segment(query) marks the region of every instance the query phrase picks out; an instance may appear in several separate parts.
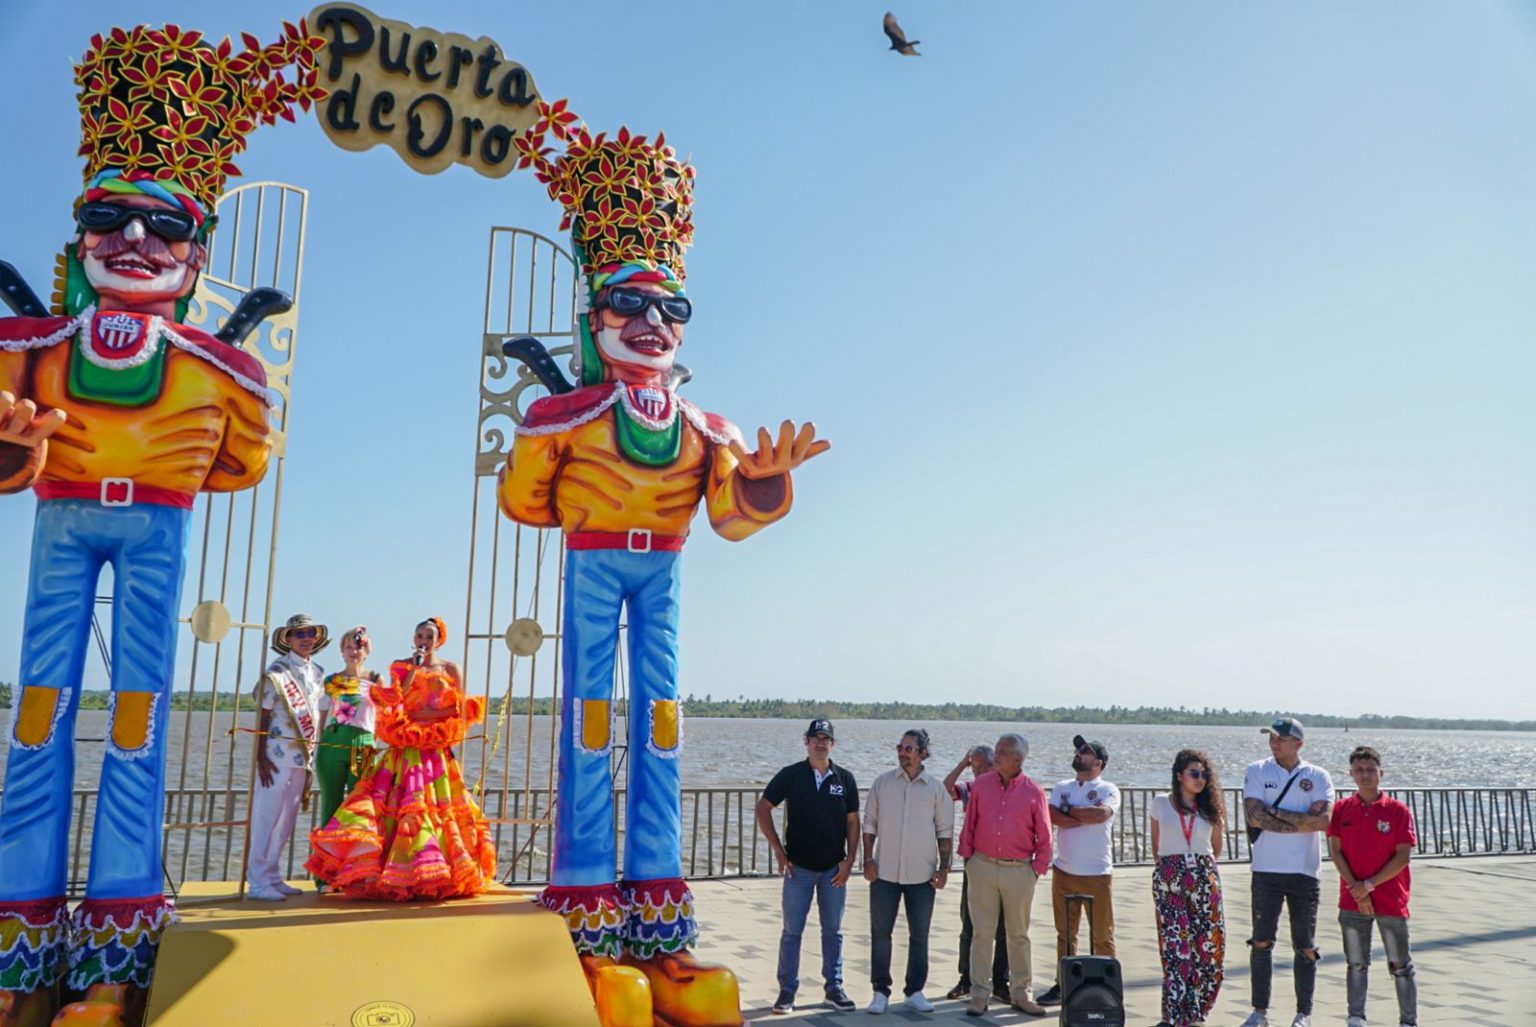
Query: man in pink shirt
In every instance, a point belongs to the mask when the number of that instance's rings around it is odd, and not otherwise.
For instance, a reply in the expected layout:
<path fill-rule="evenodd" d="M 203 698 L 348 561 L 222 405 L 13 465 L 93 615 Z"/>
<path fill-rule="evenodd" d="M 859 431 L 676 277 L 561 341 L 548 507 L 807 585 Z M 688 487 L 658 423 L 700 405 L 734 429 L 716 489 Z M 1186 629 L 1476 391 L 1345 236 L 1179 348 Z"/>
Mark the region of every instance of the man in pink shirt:
<path fill-rule="evenodd" d="M 1048 805 L 1044 791 L 1021 771 L 1029 743 L 1018 733 L 1002 734 L 995 749 L 994 770 L 974 779 L 960 837 L 959 852 L 967 861 L 968 909 L 973 925 L 972 966 L 986 966 L 988 947 L 1001 914 L 1007 937 L 1010 992 L 1014 1009 L 1039 1017 L 1047 1011 L 1033 999 L 1028 931 L 1036 880 L 1048 871 L 1053 855 Z M 966 1015 L 979 1016 L 986 1012 L 989 994 L 986 985 L 974 980 Z"/>

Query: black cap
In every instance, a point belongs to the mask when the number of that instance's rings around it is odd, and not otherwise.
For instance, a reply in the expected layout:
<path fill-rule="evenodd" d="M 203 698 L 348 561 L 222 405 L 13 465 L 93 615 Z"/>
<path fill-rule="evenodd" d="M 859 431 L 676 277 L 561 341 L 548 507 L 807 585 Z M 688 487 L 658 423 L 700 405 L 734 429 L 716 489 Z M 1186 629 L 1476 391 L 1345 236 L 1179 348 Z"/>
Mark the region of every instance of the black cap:
<path fill-rule="evenodd" d="M 823 733 L 835 740 L 835 735 L 832 724 L 829 719 L 820 718 L 812 720 L 804 735 L 808 738 L 820 733 Z"/>
<path fill-rule="evenodd" d="M 1260 728 L 1261 733 L 1300 740 L 1304 740 L 1304 725 L 1293 717 L 1278 718 L 1268 727 Z"/>
<path fill-rule="evenodd" d="M 1108 763 L 1108 750 L 1101 742 L 1087 740 L 1081 735 L 1076 735 L 1073 740 L 1074 750 L 1080 750 L 1085 747 L 1092 749 L 1105 768 Z"/>

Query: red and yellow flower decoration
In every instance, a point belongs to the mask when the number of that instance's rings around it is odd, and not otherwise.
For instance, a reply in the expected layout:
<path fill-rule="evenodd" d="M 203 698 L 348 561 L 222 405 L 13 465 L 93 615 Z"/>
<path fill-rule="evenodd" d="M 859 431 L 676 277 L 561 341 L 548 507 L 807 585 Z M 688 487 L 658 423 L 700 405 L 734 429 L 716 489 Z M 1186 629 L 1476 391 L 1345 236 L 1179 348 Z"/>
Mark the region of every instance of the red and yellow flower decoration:
<path fill-rule="evenodd" d="M 567 99 L 539 101 L 540 119 L 529 132 L 516 138 L 520 168 L 530 167 L 564 209 L 561 230 L 570 229 L 583 253 L 583 269 L 590 277 L 604 267 L 632 263 L 667 266 L 680 281 L 685 277 L 684 253 L 692 241 L 693 166 L 679 160 L 661 133 L 653 142 L 622 127 L 613 138 L 601 133 L 594 136 L 567 105 Z M 543 144 L 551 136 L 565 147 L 559 153 Z"/>
<path fill-rule="evenodd" d="M 324 45 L 323 37 L 312 35 L 303 19 L 296 24 L 285 22 L 280 39 L 265 45 L 248 33 L 242 35 L 243 50 L 237 54 L 228 38 L 213 46 L 200 33 L 175 26 L 115 28 L 106 36 L 96 35 L 75 71 L 82 126 L 80 153 L 88 159 L 83 177 L 89 183 L 104 171 L 118 171 L 124 179 L 143 179 L 180 184 L 207 210 L 211 209 L 229 176 L 241 173 L 232 161 L 246 146 L 245 136 L 258 125 L 295 120 L 294 107 L 305 110 L 328 94 L 318 83 L 317 55 Z"/>

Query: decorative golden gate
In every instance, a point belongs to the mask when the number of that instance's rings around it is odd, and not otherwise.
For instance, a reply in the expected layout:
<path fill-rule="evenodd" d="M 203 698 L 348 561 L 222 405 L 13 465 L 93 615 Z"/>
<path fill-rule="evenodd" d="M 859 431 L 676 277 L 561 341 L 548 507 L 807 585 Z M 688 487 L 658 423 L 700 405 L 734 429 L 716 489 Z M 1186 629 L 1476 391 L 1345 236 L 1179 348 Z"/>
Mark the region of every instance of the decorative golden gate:
<path fill-rule="evenodd" d="M 502 352 L 506 340 L 529 336 L 541 343 L 562 366 L 570 368 L 574 357 L 577 277 L 571 254 L 549 238 L 519 228 L 491 228 L 488 259 L 463 661 L 467 687 L 484 695 L 491 713 L 477 752 L 466 747 L 466 776 L 472 781 L 478 768 L 486 814 L 494 822 L 503 875 L 508 882 L 548 880 L 558 733 L 563 557 L 560 531 L 521 526 L 500 515 L 496 499 L 497 473 L 505 462 L 515 428 L 528 404 L 548 391 L 527 367 Z M 622 645 L 616 673 L 617 698 L 626 682 Z M 622 742 L 613 750 L 617 771 L 625 756 Z"/>

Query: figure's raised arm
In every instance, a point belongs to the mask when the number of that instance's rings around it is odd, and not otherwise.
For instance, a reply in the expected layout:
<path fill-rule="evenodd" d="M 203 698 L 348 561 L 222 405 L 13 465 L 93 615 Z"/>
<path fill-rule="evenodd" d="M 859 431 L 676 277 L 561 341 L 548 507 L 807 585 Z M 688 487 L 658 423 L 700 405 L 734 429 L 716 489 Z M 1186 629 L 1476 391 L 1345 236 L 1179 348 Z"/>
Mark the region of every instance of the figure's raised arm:
<path fill-rule="evenodd" d="M 757 430 L 758 448 L 748 453 L 743 442 L 734 440 L 713 450 L 706 498 L 711 523 L 718 534 L 733 541 L 741 540 L 788 514 L 793 502 L 791 472 L 808 460 L 828 450 L 830 441 L 816 438 L 814 424 L 807 422 L 797 430 L 791 420 L 781 423 L 777 440 L 764 427 Z"/>
<path fill-rule="evenodd" d="M 507 461 L 499 471 L 497 490 L 498 504 L 504 515 L 519 523 L 535 527 L 560 527 L 554 503 L 555 484 L 563 457 L 563 446 L 557 434 L 525 434 L 520 432 L 516 437 Z"/>
<path fill-rule="evenodd" d="M 60 409 L 39 411 L 31 399 L 25 398 L 22 386 L 27 376 L 29 355 L 25 350 L 14 351 L 0 350 L 0 494 L 21 491 L 34 484 L 47 458 L 48 439 L 66 423 L 67 415 Z"/>
<path fill-rule="evenodd" d="M 243 490 L 260 482 L 265 476 L 272 453 L 272 441 L 268 407 L 264 399 L 246 389 L 228 385 L 227 412 L 224 436 L 204 484 L 204 492 L 226 492 Z"/>

